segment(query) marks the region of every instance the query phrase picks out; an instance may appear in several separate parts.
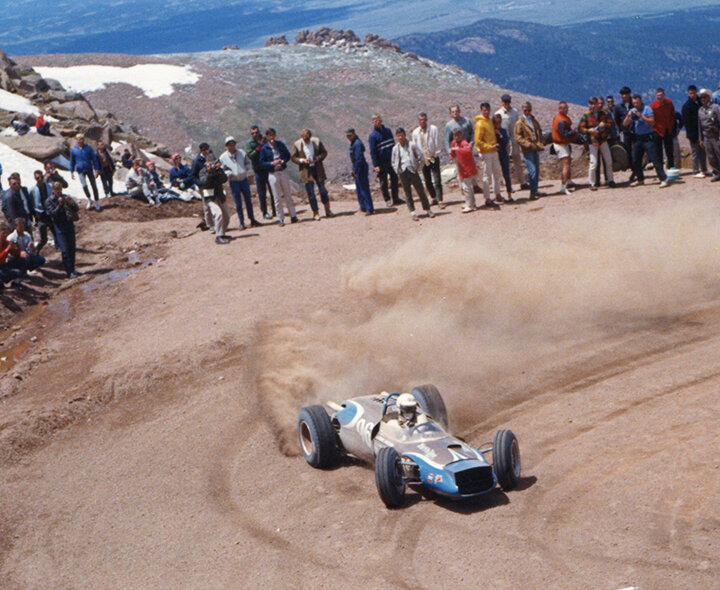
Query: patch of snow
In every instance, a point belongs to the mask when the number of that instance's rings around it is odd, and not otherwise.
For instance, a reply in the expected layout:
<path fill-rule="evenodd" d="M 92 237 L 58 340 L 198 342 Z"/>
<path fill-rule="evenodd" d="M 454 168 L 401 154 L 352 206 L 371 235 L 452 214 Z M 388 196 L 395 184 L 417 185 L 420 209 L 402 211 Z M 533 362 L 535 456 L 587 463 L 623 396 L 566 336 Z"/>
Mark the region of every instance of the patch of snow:
<path fill-rule="evenodd" d="M 35 115 L 39 114 L 39 109 L 26 98 L 20 95 L 16 94 L 0 89 L 0 109 L 17 112 L 26 113 L 30 113 Z"/>
<path fill-rule="evenodd" d="M 0 164 L 2 164 L 2 185 L 5 190 L 8 185 L 7 178 L 14 172 L 18 172 L 21 176 L 22 185 L 31 188 L 35 183 L 33 174 L 35 170 L 43 170 L 43 163 L 24 155 L 12 149 L 6 145 L 0 142 Z M 81 183 L 79 181 L 77 175 L 74 180 L 70 178 L 69 171 L 59 170 L 60 174 L 65 178 L 69 185 L 65 192 L 74 198 L 84 200 L 85 198 Z M 104 195 L 98 178 L 98 186 L 101 198 Z"/>
<path fill-rule="evenodd" d="M 66 89 L 82 93 L 95 91 L 103 89 L 107 84 L 118 83 L 124 83 L 140 88 L 147 97 L 152 98 L 173 94 L 175 84 L 196 84 L 201 77 L 188 67 L 166 64 L 140 64 L 129 67 L 125 67 L 94 65 L 87 65 L 64 67 L 39 67 L 33 68 L 43 77 L 58 80 Z"/>

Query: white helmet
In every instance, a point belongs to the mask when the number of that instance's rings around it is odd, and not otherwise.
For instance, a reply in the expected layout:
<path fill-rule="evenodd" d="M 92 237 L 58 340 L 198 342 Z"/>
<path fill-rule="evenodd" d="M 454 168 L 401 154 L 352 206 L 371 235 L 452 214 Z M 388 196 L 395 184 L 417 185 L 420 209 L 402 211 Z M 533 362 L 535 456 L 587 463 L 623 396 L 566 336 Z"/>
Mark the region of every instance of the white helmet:
<path fill-rule="evenodd" d="M 405 420 L 414 420 L 416 416 L 418 404 L 414 396 L 409 393 L 401 393 L 398 397 L 396 402 L 400 416 Z"/>

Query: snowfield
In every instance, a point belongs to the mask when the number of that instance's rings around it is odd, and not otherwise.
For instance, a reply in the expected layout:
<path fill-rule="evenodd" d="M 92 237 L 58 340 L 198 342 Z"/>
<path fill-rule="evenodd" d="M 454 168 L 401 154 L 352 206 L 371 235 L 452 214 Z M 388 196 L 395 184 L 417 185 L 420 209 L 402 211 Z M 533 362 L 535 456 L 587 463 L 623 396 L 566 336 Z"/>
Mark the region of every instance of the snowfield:
<path fill-rule="evenodd" d="M 36 115 L 39 114 L 39 109 L 26 98 L 20 95 L 16 94 L 0 89 L 0 109 L 12 112 L 28 113 Z"/>
<path fill-rule="evenodd" d="M 139 87 L 149 99 L 173 94 L 175 84 L 195 84 L 201 77 L 188 67 L 165 64 L 139 64 L 131 67 L 106 66 L 98 65 L 87 65 L 64 67 L 39 67 L 33 68 L 43 77 L 57 80 L 67 89 L 82 93 L 95 91 L 103 89 L 107 84 L 123 83 Z"/>

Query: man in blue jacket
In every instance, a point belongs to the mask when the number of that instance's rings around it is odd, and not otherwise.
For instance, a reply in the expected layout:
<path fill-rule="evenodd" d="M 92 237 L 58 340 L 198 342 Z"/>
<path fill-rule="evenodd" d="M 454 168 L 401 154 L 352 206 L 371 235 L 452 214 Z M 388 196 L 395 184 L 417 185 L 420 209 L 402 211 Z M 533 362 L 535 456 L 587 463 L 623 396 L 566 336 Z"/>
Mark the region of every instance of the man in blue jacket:
<path fill-rule="evenodd" d="M 374 114 L 372 120 L 374 128 L 369 137 L 369 148 L 375 172 L 378 176 L 381 186 L 381 190 L 387 207 L 401 204 L 405 201 L 400 200 L 398 194 L 398 178 L 392 166 L 391 161 L 392 150 L 395 142 L 392 131 L 383 125 L 382 119 L 379 114 Z M 390 175 L 391 195 L 388 190 L 388 175 Z"/>
<path fill-rule="evenodd" d="M 350 143 L 349 151 L 352 167 L 352 173 L 355 180 L 356 191 L 360 209 L 367 215 L 373 215 L 374 209 L 370 190 L 368 173 L 369 169 L 366 159 L 364 155 L 365 147 L 353 128 L 351 128 L 346 131 L 347 138 Z"/>
<path fill-rule="evenodd" d="M 259 161 L 261 169 L 269 171 L 269 182 L 275 204 L 279 225 L 284 227 L 284 212 L 282 200 L 283 198 L 290 214 L 291 223 L 297 223 L 298 220 L 292 199 L 290 182 L 287 171 L 287 163 L 291 158 L 291 154 L 284 143 L 276 139 L 276 131 L 272 128 L 268 128 L 265 133 L 266 141 L 260 151 Z"/>
<path fill-rule="evenodd" d="M 83 133 L 76 136 L 77 144 L 71 149 L 70 156 L 70 164 L 71 178 L 75 178 L 75 171 L 77 173 L 87 199 L 87 209 L 92 209 L 92 202 L 88 186 L 88 181 L 91 186 L 95 203 L 95 210 L 100 211 L 98 191 L 95 178 L 99 175 L 100 168 L 97 156 L 94 151 L 89 145 L 85 144 L 85 139 Z"/>

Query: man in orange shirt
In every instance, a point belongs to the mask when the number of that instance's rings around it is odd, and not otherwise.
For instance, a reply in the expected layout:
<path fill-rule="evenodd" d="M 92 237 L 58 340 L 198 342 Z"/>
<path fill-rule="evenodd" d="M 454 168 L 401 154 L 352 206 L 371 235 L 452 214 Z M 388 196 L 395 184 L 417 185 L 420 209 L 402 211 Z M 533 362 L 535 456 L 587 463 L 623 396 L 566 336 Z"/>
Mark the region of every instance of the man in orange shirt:
<path fill-rule="evenodd" d="M 572 127 L 572 122 L 568 115 L 569 108 L 567 102 L 561 100 L 558 105 L 558 112 L 555 116 L 552 123 L 552 133 L 553 145 L 561 165 L 561 192 L 570 196 L 569 184 L 571 180 L 571 144 L 575 142 L 577 134 Z"/>

